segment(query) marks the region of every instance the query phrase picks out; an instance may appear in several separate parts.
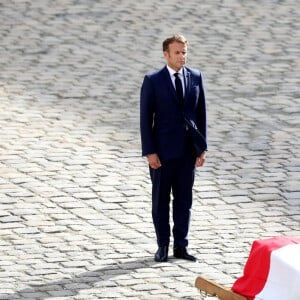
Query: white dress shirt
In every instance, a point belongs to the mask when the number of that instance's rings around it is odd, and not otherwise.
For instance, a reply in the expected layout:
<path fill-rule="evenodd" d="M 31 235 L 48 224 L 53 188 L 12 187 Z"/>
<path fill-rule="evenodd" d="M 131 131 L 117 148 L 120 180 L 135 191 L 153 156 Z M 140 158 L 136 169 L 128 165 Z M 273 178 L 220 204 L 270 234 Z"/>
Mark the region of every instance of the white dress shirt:
<path fill-rule="evenodd" d="M 173 85 L 176 91 L 175 82 L 175 78 L 174 74 L 177 73 L 179 74 L 179 77 L 182 83 L 183 93 L 183 97 L 185 94 L 185 84 L 183 76 L 183 68 L 182 68 L 178 71 L 176 71 L 171 68 L 167 65 L 167 68 L 170 74 Z"/>

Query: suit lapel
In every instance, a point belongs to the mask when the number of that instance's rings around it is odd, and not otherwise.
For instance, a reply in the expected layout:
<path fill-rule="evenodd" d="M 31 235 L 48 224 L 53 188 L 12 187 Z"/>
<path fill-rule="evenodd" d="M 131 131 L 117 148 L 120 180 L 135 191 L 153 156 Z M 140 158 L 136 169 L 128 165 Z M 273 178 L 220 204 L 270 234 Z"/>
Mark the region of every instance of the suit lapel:
<path fill-rule="evenodd" d="M 184 77 L 185 91 L 185 95 L 184 100 L 186 101 L 188 98 L 190 92 L 191 84 L 191 74 L 187 69 L 185 66 L 183 70 Z"/>
<path fill-rule="evenodd" d="M 176 91 L 172 82 L 172 80 L 170 76 L 170 74 L 166 66 L 165 66 L 163 74 L 164 76 L 164 81 L 166 82 L 167 86 L 167 87 L 170 91 L 170 94 L 173 95 L 174 100 L 177 102 L 178 102 L 177 95 L 176 96 Z"/>

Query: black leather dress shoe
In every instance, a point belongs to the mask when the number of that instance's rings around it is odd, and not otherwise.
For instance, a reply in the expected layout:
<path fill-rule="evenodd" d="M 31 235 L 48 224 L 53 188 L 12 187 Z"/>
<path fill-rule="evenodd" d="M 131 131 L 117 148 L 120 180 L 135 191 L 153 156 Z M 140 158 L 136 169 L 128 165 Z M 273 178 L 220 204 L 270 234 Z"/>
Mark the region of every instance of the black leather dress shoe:
<path fill-rule="evenodd" d="M 177 247 L 175 248 L 174 249 L 174 256 L 177 258 L 183 259 L 191 261 L 195 261 L 197 260 L 196 257 L 193 256 L 188 253 L 186 248 L 184 247 Z"/>
<path fill-rule="evenodd" d="M 166 246 L 162 246 L 164 247 L 159 247 L 155 255 L 154 260 L 157 262 L 166 262 L 168 259 L 168 247 Z"/>

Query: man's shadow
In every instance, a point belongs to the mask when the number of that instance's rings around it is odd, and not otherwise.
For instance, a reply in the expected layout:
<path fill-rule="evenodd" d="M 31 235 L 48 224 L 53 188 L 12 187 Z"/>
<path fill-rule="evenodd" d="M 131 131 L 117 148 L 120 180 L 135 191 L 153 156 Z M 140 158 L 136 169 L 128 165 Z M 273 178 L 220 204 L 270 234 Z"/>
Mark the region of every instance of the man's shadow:
<path fill-rule="evenodd" d="M 94 285 L 102 281 L 103 282 L 108 281 L 115 277 L 128 274 L 137 270 L 140 269 L 152 267 L 157 263 L 151 257 L 139 260 L 135 260 L 123 263 L 117 263 L 109 265 L 97 270 L 81 273 L 71 278 L 63 278 L 59 280 L 43 284 L 30 284 L 30 287 L 23 289 L 12 294 L 0 294 L 0 300 L 19 300 L 23 299 L 40 300 L 63 296 L 67 297 L 70 296 L 74 296 L 78 294 L 80 290 L 95 288 Z"/>

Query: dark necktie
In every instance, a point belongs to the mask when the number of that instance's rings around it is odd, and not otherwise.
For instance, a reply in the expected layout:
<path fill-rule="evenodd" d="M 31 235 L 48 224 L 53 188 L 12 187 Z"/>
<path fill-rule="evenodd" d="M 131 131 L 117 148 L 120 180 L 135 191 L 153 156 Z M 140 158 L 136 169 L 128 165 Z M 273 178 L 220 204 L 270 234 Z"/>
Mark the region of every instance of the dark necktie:
<path fill-rule="evenodd" d="M 179 77 L 179 73 L 176 73 L 174 74 L 175 78 L 175 83 L 176 91 L 180 106 L 181 105 L 183 104 L 183 89 L 181 79 Z"/>

